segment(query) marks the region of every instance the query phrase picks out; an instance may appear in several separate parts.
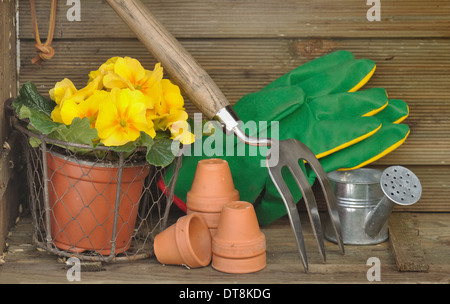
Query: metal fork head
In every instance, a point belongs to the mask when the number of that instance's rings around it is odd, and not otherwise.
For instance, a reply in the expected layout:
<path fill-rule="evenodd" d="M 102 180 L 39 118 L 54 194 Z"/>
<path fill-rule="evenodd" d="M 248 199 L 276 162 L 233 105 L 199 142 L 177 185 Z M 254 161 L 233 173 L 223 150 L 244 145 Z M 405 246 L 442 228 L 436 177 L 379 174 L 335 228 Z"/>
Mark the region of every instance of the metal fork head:
<path fill-rule="evenodd" d="M 266 159 L 266 165 L 272 180 L 276 187 L 287 209 L 290 222 L 295 234 L 297 244 L 305 270 L 308 271 L 308 266 L 304 242 L 299 215 L 294 199 L 289 189 L 284 181 L 281 171 L 283 167 L 287 167 L 293 176 L 302 193 L 306 206 L 315 237 L 318 243 L 320 252 L 324 261 L 326 260 L 323 240 L 323 236 L 320 219 L 316 202 L 313 192 L 304 172 L 299 168 L 299 160 L 301 159 L 308 163 L 315 174 L 321 185 L 324 192 L 328 211 L 336 238 L 342 253 L 344 253 L 344 249 L 342 240 L 339 216 L 335 197 L 329 180 L 327 175 L 324 171 L 314 154 L 306 145 L 295 139 L 291 139 L 280 141 L 268 138 L 259 138 L 249 137 L 240 127 L 240 119 L 231 106 L 226 106 L 216 113 L 215 119 L 221 123 L 225 132 L 233 132 L 237 138 L 248 145 L 261 146 L 270 146 Z"/>
<path fill-rule="evenodd" d="M 271 148 L 266 157 L 269 174 L 279 193 L 286 207 L 291 226 L 294 232 L 297 244 L 305 271 L 308 272 L 308 265 L 303 235 L 302 232 L 300 219 L 296 203 L 282 175 L 282 168 L 287 167 L 291 173 L 297 185 L 301 190 L 311 224 L 314 235 L 318 244 L 319 250 L 324 262 L 326 258 L 323 239 L 322 227 L 315 197 L 310 184 L 305 174 L 299 164 L 299 160 L 303 160 L 310 166 L 321 185 L 325 198 L 328 211 L 340 250 L 344 254 L 344 249 L 342 240 L 339 216 L 336 204 L 336 200 L 329 180 L 320 163 L 314 154 L 306 145 L 299 141 L 294 139 L 287 139 L 289 140 L 277 141 L 273 140 Z M 270 160 L 274 157 L 278 159 L 276 163 Z"/>

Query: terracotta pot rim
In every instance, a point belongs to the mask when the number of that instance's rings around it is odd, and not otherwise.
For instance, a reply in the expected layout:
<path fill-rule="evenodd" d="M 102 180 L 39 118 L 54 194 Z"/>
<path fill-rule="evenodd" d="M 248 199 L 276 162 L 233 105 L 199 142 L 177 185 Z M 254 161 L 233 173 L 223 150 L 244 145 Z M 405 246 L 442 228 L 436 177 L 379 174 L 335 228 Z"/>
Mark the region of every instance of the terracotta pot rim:
<path fill-rule="evenodd" d="M 102 161 L 93 161 L 85 159 L 76 159 L 76 157 L 74 157 L 67 155 L 54 151 L 47 151 L 47 153 L 56 157 L 57 157 L 66 161 L 75 162 L 80 165 L 83 166 L 87 166 L 91 167 L 93 166 L 105 168 L 119 168 L 119 161 L 110 161 L 106 162 Z M 127 161 L 123 163 L 123 168 L 128 168 L 139 167 L 148 165 L 149 167 L 151 166 L 148 162 L 144 161 L 132 162 Z"/>
<path fill-rule="evenodd" d="M 232 239 L 229 239 L 221 238 L 220 235 L 213 238 L 213 244 L 215 244 L 219 246 L 234 247 L 242 247 L 240 248 L 247 247 L 251 247 L 260 244 L 265 244 L 266 238 L 265 240 L 265 236 L 263 232 L 260 232 L 258 236 L 254 238 L 247 240 L 242 240 L 236 241 Z"/>
<path fill-rule="evenodd" d="M 188 209 L 187 210 L 186 214 L 188 215 L 194 213 L 196 213 L 202 217 L 206 224 L 207 224 L 208 228 L 212 228 L 216 229 L 217 228 L 221 213 L 219 212 L 204 212 Z"/>
<path fill-rule="evenodd" d="M 260 254 L 252 257 L 239 259 L 222 257 L 213 254 L 212 261 L 212 267 L 216 270 L 221 272 L 230 273 L 251 273 L 259 271 L 265 268 L 267 264 L 266 259 L 266 251 Z"/>
<path fill-rule="evenodd" d="M 199 195 L 191 190 L 189 191 L 188 191 L 187 195 L 189 198 L 194 200 L 193 204 L 195 204 L 195 200 L 206 200 L 209 202 L 219 202 L 219 203 L 223 201 L 229 202 L 233 201 L 237 201 L 240 199 L 229 199 L 231 198 L 240 196 L 238 190 L 234 188 L 234 189 L 227 194 L 223 196 L 217 196 L 216 194 L 206 195 Z M 192 204 L 192 202 L 189 203 Z"/>
<path fill-rule="evenodd" d="M 188 192 L 187 196 L 187 200 L 186 207 L 194 211 L 205 212 L 221 212 L 225 204 L 231 201 L 233 201 L 239 198 L 239 192 L 235 189 L 233 192 L 226 196 L 220 197 L 216 197 L 212 196 L 210 197 L 193 195 Z"/>
<path fill-rule="evenodd" d="M 213 238 L 212 247 L 212 252 L 223 257 L 229 257 L 242 258 L 254 256 L 258 255 L 266 251 L 266 240 L 265 235 L 261 232 L 258 237 L 247 241 L 241 242 L 235 242 L 232 240 L 224 240 L 216 237 L 217 232 Z"/>
<path fill-rule="evenodd" d="M 47 151 L 47 165 L 49 172 L 60 172 L 68 178 L 72 178 L 81 181 L 85 181 L 94 183 L 109 184 L 118 184 L 119 165 L 116 166 L 112 163 L 108 163 L 78 160 L 74 157 L 67 156 L 53 151 Z M 136 163 L 132 165 L 122 167 L 122 186 L 141 180 L 143 182 L 149 174 L 151 170 L 151 166 L 147 163 Z M 53 173 L 49 174 L 51 177 Z"/>
<path fill-rule="evenodd" d="M 193 221 L 197 221 L 201 229 L 205 231 L 204 236 L 210 240 L 209 244 L 211 244 L 211 235 L 209 231 L 208 227 L 202 217 L 197 214 L 194 213 L 180 217 L 177 221 L 175 228 L 175 236 L 177 245 L 181 255 L 186 262 L 187 266 L 194 267 L 205 266 L 209 264 L 211 260 L 212 252 L 211 247 L 204 249 L 205 256 L 198 256 L 198 250 L 194 249 L 192 242 L 191 244 L 190 233 L 191 225 Z"/>
<path fill-rule="evenodd" d="M 215 157 L 217 158 L 208 158 L 197 161 L 200 163 L 219 164 L 224 164 L 224 163 L 228 164 L 229 163 L 225 160 L 220 158 Z"/>

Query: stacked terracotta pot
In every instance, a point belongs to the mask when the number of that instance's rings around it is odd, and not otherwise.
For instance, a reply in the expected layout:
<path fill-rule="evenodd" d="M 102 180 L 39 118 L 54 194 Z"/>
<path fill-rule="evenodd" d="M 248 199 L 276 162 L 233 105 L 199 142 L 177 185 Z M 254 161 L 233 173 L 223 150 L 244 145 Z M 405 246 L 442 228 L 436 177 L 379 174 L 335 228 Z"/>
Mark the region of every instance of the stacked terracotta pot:
<path fill-rule="evenodd" d="M 233 184 L 230 170 L 227 162 L 219 159 L 200 160 L 197 167 L 192 187 L 187 196 L 187 203 L 188 211 L 186 215 L 178 219 L 177 223 L 157 235 L 154 242 L 155 254 L 160 263 L 165 264 L 185 265 L 191 268 L 206 266 L 212 262 L 212 267 L 218 271 L 230 273 L 248 273 L 262 270 L 266 265 L 266 247 L 265 236 L 260 230 L 255 211 L 251 203 L 239 201 L 239 195 Z"/>
<path fill-rule="evenodd" d="M 197 167 L 191 189 L 187 194 L 186 202 L 187 210 L 187 214 L 196 213 L 202 216 L 209 228 L 212 236 L 216 233 L 222 209 L 225 204 L 229 202 L 239 200 L 239 192 L 235 189 L 230 169 L 228 164 L 225 160 L 219 159 L 205 159 L 198 162 Z"/>
<path fill-rule="evenodd" d="M 266 247 L 265 236 L 260 230 L 256 215 L 252 204 L 241 201 L 235 201 L 225 205 L 223 209 L 218 227 L 217 232 L 213 238 L 212 249 L 212 267 L 219 271 L 230 273 L 247 273 L 259 271 L 266 266 Z"/>

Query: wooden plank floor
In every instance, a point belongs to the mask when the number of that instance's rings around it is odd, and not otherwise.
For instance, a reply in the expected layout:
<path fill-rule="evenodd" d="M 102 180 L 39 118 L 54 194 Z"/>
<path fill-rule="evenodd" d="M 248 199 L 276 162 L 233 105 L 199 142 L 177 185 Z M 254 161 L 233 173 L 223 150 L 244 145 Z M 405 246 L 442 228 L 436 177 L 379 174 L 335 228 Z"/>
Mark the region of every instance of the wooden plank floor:
<path fill-rule="evenodd" d="M 103 270 L 95 272 L 81 272 L 80 283 L 104 284 L 109 283 L 136 283 L 173 284 L 177 283 L 204 284 L 208 283 L 229 284 L 254 284 L 345 283 L 450 283 L 450 213 L 412 213 L 417 225 L 417 234 L 424 251 L 425 259 L 429 266 L 428 272 L 399 272 L 396 267 L 395 258 L 389 242 L 371 246 L 345 246 L 346 254 L 341 256 L 337 245 L 326 241 L 327 263 L 322 263 L 308 221 L 304 220 L 304 232 L 310 268 L 309 274 L 303 271 L 293 235 L 287 219 L 283 218 L 263 229 L 267 240 L 267 267 L 260 272 L 249 274 L 227 274 L 216 271 L 211 266 L 195 269 L 188 269 L 182 266 L 159 265 L 155 257 L 133 262 L 120 262 L 103 265 Z M 62 263 L 58 262 L 55 255 L 37 250 L 31 240 L 32 225 L 30 217 L 24 216 L 11 231 L 8 241 L 9 247 L 3 263 L 0 267 L 0 283 L 70 283 L 66 277 L 67 270 Z M 373 256 L 380 260 L 380 281 L 368 282 L 367 273 L 372 265 L 368 266 L 366 261 Z M 395 212 L 390 220 L 396 220 Z"/>

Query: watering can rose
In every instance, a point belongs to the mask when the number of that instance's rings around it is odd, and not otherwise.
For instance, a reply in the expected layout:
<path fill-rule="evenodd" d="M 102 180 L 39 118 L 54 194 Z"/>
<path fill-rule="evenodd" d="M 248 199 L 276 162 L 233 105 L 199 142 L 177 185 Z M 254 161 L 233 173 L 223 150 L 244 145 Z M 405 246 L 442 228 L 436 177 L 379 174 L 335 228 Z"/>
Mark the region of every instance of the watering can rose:
<path fill-rule="evenodd" d="M 179 88 L 167 79 L 163 79 L 163 69 L 158 62 L 152 71 L 144 69 L 138 60 L 128 57 L 113 57 L 105 62 L 97 70 L 89 72 L 89 81 L 84 88 L 77 90 L 72 81 L 66 78 L 56 84 L 49 92 L 51 98 L 57 104 L 51 113 L 51 119 L 55 122 L 67 125 L 72 124 L 74 118 L 88 118 L 91 128 L 97 130 L 99 142 L 107 146 L 120 146 L 138 139 L 142 131 L 154 139 L 157 131 L 170 131 L 170 139 L 177 140 L 184 144 L 191 144 L 194 140 L 194 135 L 189 131 L 188 116 L 184 108 L 184 101 Z"/>

